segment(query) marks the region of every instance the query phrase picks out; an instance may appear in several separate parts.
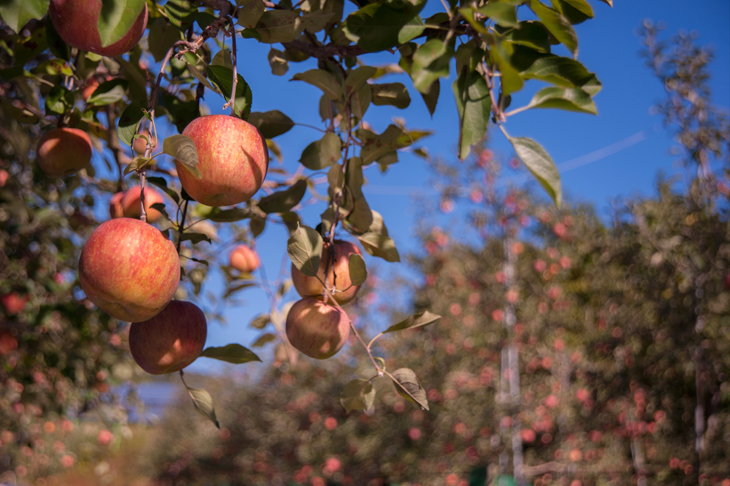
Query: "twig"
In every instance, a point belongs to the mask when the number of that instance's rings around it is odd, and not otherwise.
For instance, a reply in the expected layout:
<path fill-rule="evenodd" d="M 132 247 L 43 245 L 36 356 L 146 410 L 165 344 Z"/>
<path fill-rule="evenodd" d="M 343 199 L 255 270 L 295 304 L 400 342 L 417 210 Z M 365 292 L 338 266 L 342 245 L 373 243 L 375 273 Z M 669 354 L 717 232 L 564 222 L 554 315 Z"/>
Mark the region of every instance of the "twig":
<path fill-rule="evenodd" d="M 186 198 L 182 213 L 182 218 L 181 222 L 178 226 L 178 234 L 177 251 L 178 255 L 180 252 L 185 220 L 187 213 L 189 200 Z"/>
<path fill-rule="evenodd" d="M 143 168 L 143 170 L 138 171 L 140 179 L 141 186 L 140 197 L 140 201 L 141 211 L 140 220 L 146 222 L 147 220 L 147 214 L 145 206 L 145 199 L 146 177 L 146 172 Z"/>

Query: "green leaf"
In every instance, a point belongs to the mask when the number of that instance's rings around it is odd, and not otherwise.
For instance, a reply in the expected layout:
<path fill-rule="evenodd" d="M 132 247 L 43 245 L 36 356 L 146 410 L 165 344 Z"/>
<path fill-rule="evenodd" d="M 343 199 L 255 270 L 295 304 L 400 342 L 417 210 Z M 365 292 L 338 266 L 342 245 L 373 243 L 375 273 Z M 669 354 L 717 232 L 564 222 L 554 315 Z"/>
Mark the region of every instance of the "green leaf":
<path fill-rule="evenodd" d="M 266 333 L 262 335 L 252 344 L 252 347 L 261 347 L 270 342 L 275 340 L 276 336 L 274 334 L 270 333 Z"/>
<path fill-rule="evenodd" d="M 190 231 L 183 233 L 181 237 L 180 236 L 180 241 L 190 241 L 194 245 L 201 242 L 207 242 L 212 245 L 212 241 L 209 236 L 201 233 L 189 232 Z"/>
<path fill-rule="evenodd" d="M 287 243 L 287 252 L 296 268 L 309 277 L 315 277 L 320 264 L 323 245 L 323 240 L 320 234 L 315 230 L 306 226 L 299 226 L 292 234 Z"/>
<path fill-rule="evenodd" d="M 348 39 L 356 43 L 365 50 L 371 52 L 382 51 L 407 42 L 423 33 L 426 27 L 418 14 L 427 2 L 420 2 L 416 5 L 406 4 L 398 8 L 385 3 L 372 3 L 348 15 L 344 23 L 343 30 Z"/>
<path fill-rule="evenodd" d="M 490 2 L 490 3 L 476 10 L 483 15 L 491 19 L 498 24 L 507 27 L 514 27 L 519 26 L 516 17 L 516 9 L 515 5 L 509 2 Z"/>
<path fill-rule="evenodd" d="M 362 161 L 362 166 L 366 166 L 373 162 L 378 161 L 384 156 L 394 151 L 412 144 L 413 140 L 399 127 L 395 125 L 390 125 L 382 134 L 378 135 L 374 134 L 368 130 L 362 129 L 357 130 L 356 135 L 364 144 L 360 154 Z"/>
<path fill-rule="evenodd" d="M 212 221 L 218 223 L 227 223 L 241 221 L 241 220 L 251 218 L 254 213 L 250 208 L 234 208 L 225 210 L 221 210 L 218 208 L 212 208 L 214 209 L 208 217 Z"/>
<path fill-rule="evenodd" d="M 15 33 L 19 33 L 22 28 L 29 21 L 33 19 L 41 19 L 45 16 L 49 6 L 50 0 L 4 0 L 0 2 L 0 14 L 5 22 Z"/>
<path fill-rule="evenodd" d="M 174 43 L 182 39 L 181 32 L 170 23 L 163 18 L 155 20 L 149 28 L 148 41 L 150 53 L 153 55 L 155 62 L 161 62 Z"/>
<path fill-rule="evenodd" d="M 518 23 L 518 27 L 509 30 L 502 35 L 502 39 L 511 43 L 532 48 L 540 52 L 549 53 L 550 51 L 549 33 L 546 27 L 541 22 L 533 21 L 524 21 Z"/>
<path fill-rule="evenodd" d="M 55 85 L 49 92 L 46 97 L 45 104 L 45 109 L 47 114 L 52 113 L 57 115 L 61 115 L 73 108 L 74 102 L 74 94 L 61 85 Z"/>
<path fill-rule="evenodd" d="M 359 88 L 355 93 L 350 95 L 351 114 L 361 120 L 369 107 L 372 100 L 372 90 L 370 85 L 366 83 Z"/>
<path fill-rule="evenodd" d="M 133 142 L 134 135 L 137 133 L 138 125 L 144 117 L 144 111 L 147 107 L 147 103 L 143 101 L 134 101 L 127 106 L 118 120 L 117 133 L 119 140 L 125 144 L 131 146 Z"/>
<path fill-rule="evenodd" d="M 145 0 L 101 0 L 101 10 L 98 19 L 98 28 L 102 47 L 106 47 L 122 39 L 132 27 L 145 6 Z"/>
<path fill-rule="evenodd" d="M 254 361 L 261 361 L 257 355 L 245 347 L 238 344 L 233 343 L 222 347 L 209 347 L 203 350 L 201 356 L 203 357 L 212 358 L 234 364 L 241 364 Z"/>
<path fill-rule="evenodd" d="M 195 15 L 198 11 L 197 7 L 194 6 L 193 3 L 187 0 L 168 0 L 165 4 L 164 9 L 171 24 L 184 33 L 191 27 L 192 27 L 195 21 Z"/>
<path fill-rule="evenodd" d="M 578 44 L 577 35 L 567 19 L 557 11 L 544 5 L 538 0 L 530 0 L 529 3 L 530 8 L 537 16 L 558 41 L 562 43 L 572 53 L 574 58 L 577 57 L 578 49 Z"/>
<path fill-rule="evenodd" d="M 362 284 L 366 281 L 367 277 L 367 271 L 364 259 L 358 254 L 354 253 L 349 256 L 348 264 L 351 282 L 353 286 L 357 286 Z"/>
<path fill-rule="evenodd" d="M 249 0 L 240 7 L 238 11 L 238 23 L 247 29 L 251 29 L 255 28 L 265 11 L 265 5 L 263 0 Z"/>
<path fill-rule="evenodd" d="M 345 87 L 348 95 L 355 92 L 368 82 L 368 80 L 376 74 L 377 68 L 370 66 L 361 66 L 349 72 L 345 81 Z"/>
<path fill-rule="evenodd" d="M 420 93 L 428 110 L 432 117 L 435 111 L 440 93 L 440 84 L 439 80 L 435 80 L 431 85 L 426 93 Z"/>
<path fill-rule="evenodd" d="M 393 372 L 390 376 L 396 386 L 396 391 L 405 399 L 418 405 L 424 410 L 428 411 L 429 407 L 426 392 L 421 385 L 416 375 L 411 369 L 406 368 L 402 368 Z"/>
<path fill-rule="evenodd" d="M 232 70 L 233 66 L 232 63 L 232 59 L 230 50 L 224 47 L 217 52 L 214 56 L 211 62 L 212 65 L 220 65 L 228 68 Z"/>
<path fill-rule="evenodd" d="M 344 101 L 344 88 L 332 74 L 322 69 L 314 69 L 302 73 L 298 73 L 293 76 L 292 80 L 300 80 L 313 85 L 321 89 L 328 98 L 333 101 Z"/>
<path fill-rule="evenodd" d="M 601 1 L 604 3 L 605 3 L 611 7 L 613 7 L 613 0 L 598 0 Z"/>
<path fill-rule="evenodd" d="M 459 125 L 460 131 L 458 149 L 458 156 L 462 161 L 469 155 L 471 146 L 479 142 L 485 137 L 488 126 L 491 109 L 491 102 L 488 88 L 484 79 L 478 72 L 465 69 L 453 83 L 453 89 L 459 116 Z"/>
<path fill-rule="evenodd" d="M 551 0 L 554 9 L 562 14 L 573 25 L 581 23 L 594 17 L 593 11 L 589 4 L 584 0 Z"/>
<path fill-rule="evenodd" d="M 449 73 L 449 64 L 455 53 L 441 39 L 433 38 L 420 46 L 413 56 L 413 62 L 410 73 L 413 80 L 414 86 L 420 93 L 428 93 L 432 83 L 442 77 L 448 77 Z"/>
<path fill-rule="evenodd" d="M 249 116 L 247 122 L 256 127 L 264 138 L 270 139 L 283 134 L 289 131 L 294 126 L 294 122 L 285 114 L 278 110 L 274 110 L 266 112 L 252 112 Z"/>
<path fill-rule="evenodd" d="M 588 93 L 580 88 L 572 88 L 546 87 L 537 92 L 533 97 L 528 106 L 530 108 L 553 108 L 597 115 L 597 109 L 592 99 Z"/>
<path fill-rule="evenodd" d="M 209 65 L 206 69 L 208 76 L 212 82 L 216 84 L 226 101 L 230 100 L 233 84 L 233 71 L 225 66 L 217 65 Z M 246 119 L 250 113 L 252 104 L 252 92 L 249 86 L 241 75 L 237 74 L 236 98 L 235 103 L 235 112 L 237 116 Z"/>
<path fill-rule="evenodd" d="M 336 164 L 331 166 L 328 172 L 328 176 L 327 176 L 330 189 L 334 190 L 338 189 L 342 189 L 344 186 L 344 174 L 342 165 Z"/>
<path fill-rule="evenodd" d="M 182 135 L 174 135 L 167 138 L 163 141 L 163 153 L 173 156 L 178 161 L 192 174 L 199 179 L 203 176 L 198 168 L 198 154 L 194 142 L 189 137 Z"/>
<path fill-rule="evenodd" d="M 252 217 L 249 223 L 249 228 L 251 232 L 253 237 L 256 238 L 261 234 L 262 234 L 265 228 L 266 222 L 266 218 L 256 217 Z"/>
<path fill-rule="evenodd" d="M 220 425 L 217 420 L 211 395 L 205 389 L 201 389 L 186 387 L 196 410 L 209 419 L 220 429 Z"/>
<path fill-rule="evenodd" d="M 511 60 L 514 50 L 514 46 L 497 38 L 490 50 L 491 55 L 497 65 L 501 77 L 500 82 L 503 95 L 508 95 L 516 92 L 522 89 L 524 85 L 524 81 L 521 75 L 513 65 Z"/>
<path fill-rule="evenodd" d="M 375 84 L 371 85 L 372 93 L 372 103 L 377 106 L 390 105 L 400 109 L 405 109 L 410 105 L 411 99 L 409 94 L 405 85 L 395 82 L 397 83 L 391 83 Z"/>
<path fill-rule="evenodd" d="M 263 314 L 258 316 L 251 322 L 250 327 L 252 327 L 260 330 L 266 327 L 271 321 L 269 314 Z"/>
<path fill-rule="evenodd" d="M 337 163 L 341 156 L 341 141 L 338 135 L 333 132 L 326 132 L 321 140 L 313 142 L 306 147 L 302 153 L 300 161 L 306 168 L 313 170 L 320 170 Z"/>
<path fill-rule="evenodd" d="M 62 38 L 58 34 L 54 27 L 52 22 L 46 22 L 46 38 L 49 49 L 58 59 L 62 59 L 68 61 L 70 58 L 70 48 Z M 0 3 L 0 13 L 3 7 Z"/>
<path fill-rule="evenodd" d="M 361 235 L 356 235 L 362 244 L 368 254 L 381 258 L 389 262 L 400 262 L 399 254 L 394 242 L 389 236 L 381 215 L 377 211 L 372 211 L 372 215 L 373 221 L 367 232 Z"/>
<path fill-rule="evenodd" d="M 367 410 L 371 408 L 374 402 L 376 392 L 370 381 L 364 379 L 358 378 L 347 383 L 344 387 L 340 397 L 340 402 L 348 413 L 354 410 Z"/>
<path fill-rule="evenodd" d="M 161 189 L 172 198 L 177 205 L 180 201 L 180 195 L 172 189 L 167 186 L 167 182 L 164 178 L 155 176 L 147 176 L 147 182 L 155 185 Z"/>
<path fill-rule="evenodd" d="M 286 10 L 277 10 L 275 9 L 264 12 L 255 27 L 261 38 L 261 42 L 269 44 L 291 42 L 295 40 L 302 31 L 301 18 L 297 12 Z"/>
<path fill-rule="evenodd" d="M 202 72 L 197 69 L 197 67 L 185 60 L 185 63 L 190 74 L 206 87 L 221 94 L 216 87 L 211 84 Z"/>
<path fill-rule="evenodd" d="M 285 56 L 283 52 L 276 49 L 271 48 L 269 52 L 268 57 L 269 62 L 273 75 L 279 76 L 283 76 L 288 72 L 289 66 L 288 61 Z"/>
<path fill-rule="evenodd" d="M 329 24 L 340 19 L 335 12 L 327 12 L 319 10 L 321 11 L 306 13 L 301 17 L 301 30 L 305 29 L 309 32 L 313 34 L 322 30 Z"/>
<path fill-rule="evenodd" d="M 282 213 L 290 210 L 300 202 L 306 193 L 307 183 L 305 179 L 299 179 L 290 187 L 285 190 L 276 192 L 264 197 L 259 201 L 258 206 L 261 210 L 268 214 L 273 213 Z"/>
<path fill-rule="evenodd" d="M 428 311 L 423 311 L 412 315 L 406 319 L 398 323 L 391 326 L 383 332 L 383 334 L 393 332 L 425 326 L 436 322 L 441 319 L 441 316 L 432 313 Z"/>
<path fill-rule="evenodd" d="M 150 163 L 151 159 L 143 156 L 136 156 L 125 168 L 123 174 L 125 176 L 130 173 L 134 171 L 138 170 L 146 166 Z"/>
<path fill-rule="evenodd" d="M 558 86 L 569 87 L 580 87 L 594 97 L 601 89 L 601 84 L 593 73 L 590 72 L 579 62 L 569 58 L 550 55 L 536 59 L 522 74 L 526 79 L 538 79 Z"/>
<path fill-rule="evenodd" d="M 100 84 L 87 101 L 88 105 L 98 106 L 102 106 L 117 102 L 123 98 L 126 93 L 128 85 L 128 81 L 120 78 L 116 78 Z"/>
<path fill-rule="evenodd" d="M 513 146 L 518 157 L 543 187 L 559 209 L 561 202 L 561 186 L 560 175 L 554 162 L 544 148 L 535 141 L 529 138 L 521 137 L 511 137 L 505 134 Z"/>

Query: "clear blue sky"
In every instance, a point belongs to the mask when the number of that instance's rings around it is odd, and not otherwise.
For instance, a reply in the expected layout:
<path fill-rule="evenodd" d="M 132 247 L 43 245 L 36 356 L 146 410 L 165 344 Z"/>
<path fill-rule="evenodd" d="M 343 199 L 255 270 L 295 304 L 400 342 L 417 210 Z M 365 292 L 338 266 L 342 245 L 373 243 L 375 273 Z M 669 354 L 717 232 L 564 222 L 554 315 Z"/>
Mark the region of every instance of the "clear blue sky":
<path fill-rule="evenodd" d="M 560 168 L 564 193 L 572 198 L 592 202 L 601 210 L 615 197 L 652 193 L 658 171 L 672 173 L 678 170 L 667 152 L 672 144 L 670 136 L 662 130 L 660 117 L 650 115 L 649 107 L 665 95 L 662 86 L 643 65 L 638 53 L 640 46 L 635 30 L 645 18 L 665 22 L 668 34 L 675 34 L 681 29 L 700 32 L 699 43 L 712 46 L 716 55 L 711 72 L 714 103 L 726 109 L 730 104 L 730 3 L 726 0 L 616 0 L 613 9 L 601 2 L 592 0 L 596 18 L 577 26 L 579 41 L 579 60 L 596 73 L 604 87 L 596 98 L 599 116 L 560 112 L 556 110 L 531 110 L 510 118 L 506 126 L 512 136 L 528 136 L 543 144 Z M 272 77 L 267 59 L 268 47 L 253 40 L 239 40 L 238 68 L 253 90 L 253 111 L 281 110 L 297 122 L 320 126 L 317 107 L 321 91 L 304 83 L 288 81 L 294 73 L 316 67 L 312 61 L 290 65 L 290 71 L 284 77 Z M 412 192 L 429 193 L 428 173 L 422 160 L 408 153 L 400 153 L 400 162 L 382 175 L 376 170 L 366 171 L 370 188 L 364 191 L 372 208 L 382 213 L 390 232 L 402 255 L 414 249 Z M 428 148 L 431 154 L 453 159 L 458 136 L 456 110 L 450 87 L 451 81 L 443 82 L 436 115 L 431 118 L 417 93 L 405 75 L 391 75 L 383 81 L 402 81 L 408 88 L 413 102 L 407 110 L 371 106 L 365 117 L 378 132 L 385 128 L 394 116 L 406 118 L 408 127 L 433 130 L 435 134 L 419 144 Z M 247 327 L 253 317 L 269 310 L 264 291 L 255 289 L 242 292 L 246 305 L 226 310 L 227 326 L 211 325 L 207 345 L 218 346 L 234 342 L 249 346 L 258 334 Z M 282 228 L 270 224 L 256 245 L 269 275 L 275 279 L 285 252 L 286 234 Z M 319 138 L 319 132 L 305 127 L 297 127 L 276 140 L 284 152 L 284 166 L 292 172 L 296 169 L 301 152 L 307 144 Z M 492 149 L 510 156 L 510 146 L 497 130 L 491 133 Z M 302 213 L 306 224 L 315 226 L 324 207 L 323 203 Z M 200 359 L 189 369 L 204 372 L 222 369 L 212 360 Z M 399 55 L 379 54 L 364 59 L 373 64 L 398 63 Z M 529 82 L 535 87 L 514 97 L 512 107 L 526 105 L 539 83 Z M 213 113 L 220 113 L 223 102 L 208 94 L 206 100 Z M 427 9 L 440 10 L 440 1 L 430 0 Z M 255 350 L 269 357 L 273 348 L 269 346 Z"/>

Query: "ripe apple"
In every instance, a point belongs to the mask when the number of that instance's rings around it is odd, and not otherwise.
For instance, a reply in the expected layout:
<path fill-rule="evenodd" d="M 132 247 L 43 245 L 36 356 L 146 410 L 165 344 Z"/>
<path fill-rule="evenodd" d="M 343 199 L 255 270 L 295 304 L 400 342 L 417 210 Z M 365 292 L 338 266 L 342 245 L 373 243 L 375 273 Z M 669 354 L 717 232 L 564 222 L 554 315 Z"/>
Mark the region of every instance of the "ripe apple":
<path fill-rule="evenodd" d="M 132 147 L 135 153 L 139 155 L 144 155 L 147 147 L 147 140 L 141 137 L 134 139 Z M 152 136 L 147 129 L 143 129 L 139 134 L 145 137 L 151 141 L 153 141 Z"/>
<path fill-rule="evenodd" d="M 22 296 L 17 292 L 12 292 L 3 296 L 0 300 L 5 308 L 7 314 L 10 315 L 18 314 L 24 310 L 26 305 L 29 300 L 29 296 L 27 294 Z"/>
<path fill-rule="evenodd" d="M 174 244 L 153 226 L 139 220 L 127 218 L 118 218 L 102 223 L 92 234 L 83 247 L 79 263 L 79 277 L 82 288 L 88 298 L 102 310 L 117 319 L 130 322 L 140 322 L 151 318 L 163 310 L 175 293 L 180 279 L 180 263 Z"/>
<path fill-rule="evenodd" d="M 82 88 L 82 96 L 85 102 L 87 101 L 98 87 L 100 84 L 99 80 L 95 77 L 91 77 L 91 78 L 87 80 L 84 84 Z"/>
<path fill-rule="evenodd" d="M 268 150 L 264 139 L 254 126 L 238 118 L 225 115 L 211 115 L 194 119 L 184 130 L 182 134 L 192 139 L 198 152 L 198 168 L 202 174 L 202 178 L 198 179 L 176 161 L 177 172 L 182 186 L 193 199 L 207 206 L 224 206 L 235 205 L 248 200 L 257 192 L 263 182 L 268 170 Z"/>
<path fill-rule="evenodd" d="M 232 251 L 229 257 L 229 265 L 233 268 L 244 273 L 251 273 L 257 269 L 260 265 L 260 260 L 255 250 L 248 246 L 242 244 L 235 247 Z"/>
<path fill-rule="evenodd" d="M 345 312 L 339 309 L 312 298 L 304 298 L 294 304 L 287 315 L 286 326 L 286 334 L 291 345 L 299 351 L 312 358 L 319 359 L 326 359 L 335 355 L 345 343 L 350 333 L 349 319 Z"/>
<path fill-rule="evenodd" d="M 122 204 L 122 200 L 124 196 L 124 192 L 118 192 L 111 197 L 109 205 L 109 212 L 112 219 L 124 217 L 124 213 Z"/>
<path fill-rule="evenodd" d="M 51 130 L 41 137 L 36 150 L 38 163 L 42 170 L 50 177 L 63 177 L 77 172 L 90 164 L 92 153 L 92 146 L 91 141 L 87 133 L 79 129 L 65 127 Z"/>
<path fill-rule="evenodd" d="M 355 298 L 360 286 L 352 286 L 349 270 L 349 257 L 353 254 L 361 255 L 360 249 L 352 243 L 346 241 L 334 240 L 334 261 L 329 270 L 327 282 L 330 288 L 334 287 L 338 290 L 333 297 L 340 305 L 348 303 Z M 321 300 L 324 288 L 322 284 L 317 278 L 307 276 L 292 264 L 291 271 L 293 284 L 300 296 L 317 298 Z M 317 275 L 324 283 L 325 280 L 325 270 L 329 253 L 330 245 L 327 241 L 324 245 Z"/>
<path fill-rule="evenodd" d="M 70 46 L 86 51 L 109 57 L 117 56 L 125 53 L 138 44 L 147 25 L 148 11 L 146 4 L 130 29 L 120 40 L 106 47 L 102 47 L 98 26 L 98 22 L 103 3 L 99 0 L 51 0 L 48 13 L 49 18 L 60 37 Z"/>
<path fill-rule="evenodd" d="M 129 344 L 132 355 L 137 364 L 148 373 L 156 375 L 179 371 L 193 362 L 201 353 L 204 347 L 207 335 L 207 322 L 204 313 L 194 303 L 172 300 L 160 313 L 148 320 L 131 324 L 129 335 Z"/>
<path fill-rule="evenodd" d="M 136 186 L 127 190 L 124 194 L 121 200 L 121 204 L 124 216 L 130 218 L 139 219 L 141 212 L 141 206 L 140 202 L 141 192 L 141 186 Z M 145 187 L 145 207 L 147 214 L 147 222 L 152 223 L 162 217 L 162 213 L 150 207 L 154 204 L 165 202 L 161 193 L 149 187 Z"/>

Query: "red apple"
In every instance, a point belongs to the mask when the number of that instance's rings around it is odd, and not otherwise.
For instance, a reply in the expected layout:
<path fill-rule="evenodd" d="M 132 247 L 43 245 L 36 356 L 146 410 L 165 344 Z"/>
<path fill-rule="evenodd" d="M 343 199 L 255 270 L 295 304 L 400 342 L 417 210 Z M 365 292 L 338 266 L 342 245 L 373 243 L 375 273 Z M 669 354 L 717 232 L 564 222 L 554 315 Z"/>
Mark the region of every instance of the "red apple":
<path fill-rule="evenodd" d="M 26 305 L 29 300 L 29 296 L 27 294 L 22 296 L 17 292 L 13 292 L 5 295 L 0 299 L 8 315 L 18 314 L 24 310 Z"/>
<path fill-rule="evenodd" d="M 51 0 L 48 13 L 49 18 L 60 37 L 70 46 L 86 51 L 109 57 L 117 56 L 126 53 L 139 43 L 147 24 L 148 10 L 146 4 L 130 29 L 120 40 L 106 47 L 102 47 L 98 26 L 98 22 L 102 7 L 102 0 Z"/>
<path fill-rule="evenodd" d="M 244 273 L 251 273 L 257 269 L 260 265 L 260 261 L 256 251 L 246 245 L 241 244 L 235 247 L 229 257 L 229 265 L 233 268 Z"/>
<path fill-rule="evenodd" d="M 141 192 L 141 186 L 136 186 L 127 190 L 121 200 L 121 205 L 123 209 L 123 213 L 125 217 L 130 218 L 139 219 L 141 212 L 141 206 L 140 202 Z M 161 212 L 151 208 L 152 204 L 160 203 L 164 204 L 165 202 L 161 193 L 149 187 L 145 187 L 145 206 L 147 214 L 147 222 L 151 223 L 156 221 L 163 216 Z"/>
<path fill-rule="evenodd" d="M 89 99 L 100 84 L 99 80 L 95 77 L 91 77 L 91 78 L 87 80 L 84 84 L 82 88 L 82 96 L 85 102 Z"/>
<path fill-rule="evenodd" d="M 92 234 L 83 247 L 79 263 L 79 279 L 86 296 L 102 310 L 117 319 L 130 322 L 140 322 L 151 318 L 163 310 L 175 293 L 180 279 L 180 263 L 174 244 L 153 226 L 139 220 L 127 218 L 118 218 L 102 223 Z"/>
<path fill-rule="evenodd" d="M 36 150 L 38 163 L 42 170 L 50 177 L 63 177 L 77 172 L 90 164 L 92 153 L 92 146 L 91 141 L 87 133 L 79 129 L 63 127 L 52 130 L 43 135 L 39 141 Z"/>
<path fill-rule="evenodd" d="M 132 147 L 135 153 L 139 155 L 144 155 L 147 147 L 147 139 L 149 139 L 151 143 L 153 140 L 152 136 L 147 129 L 143 129 L 139 134 L 147 138 L 142 138 L 142 137 L 134 139 Z"/>
<path fill-rule="evenodd" d="M 129 337 L 129 344 L 132 355 L 137 364 L 148 373 L 156 375 L 174 372 L 181 370 L 193 362 L 202 353 L 207 335 L 207 323 L 206 318 L 202 310 L 192 303 L 184 301 L 170 301 L 163 311 L 146 321 L 131 323 Z"/>
<path fill-rule="evenodd" d="M 308 356 L 317 359 L 326 359 L 335 355 L 346 342 L 350 332 L 349 319 L 345 312 L 339 309 L 312 298 L 304 298 L 293 305 L 288 314 L 286 322 L 286 334 L 291 345 L 299 351 Z"/>
<path fill-rule="evenodd" d="M 124 192 L 118 192 L 111 197 L 109 205 L 109 209 L 110 217 L 114 219 L 124 217 L 124 213 L 122 204 L 122 200 L 124 196 Z"/>
<path fill-rule="evenodd" d="M 334 261 L 329 270 L 327 282 L 330 288 L 334 287 L 338 290 L 333 297 L 342 306 L 355 298 L 360 286 L 353 286 L 349 272 L 349 257 L 353 254 L 361 255 L 360 249 L 352 243 L 345 241 L 335 240 Z M 308 277 L 292 264 L 291 271 L 293 284 L 300 296 L 316 298 L 321 300 L 324 288 L 321 282 L 316 277 Z M 325 242 L 317 275 L 321 280 L 325 282 L 325 270 L 329 253 L 330 244 Z"/>
<path fill-rule="evenodd" d="M 269 157 L 265 141 L 256 128 L 241 119 L 225 115 L 211 115 L 194 119 L 184 130 L 183 134 L 193 140 L 198 153 L 198 168 L 202 174 L 202 179 L 197 178 L 176 161 L 177 172 L 182 186 L 193 199 L 207 206 L 224 206 L 235 205 L 248 200 L 256 193 L 262 184 L 267 173 Z"/>

